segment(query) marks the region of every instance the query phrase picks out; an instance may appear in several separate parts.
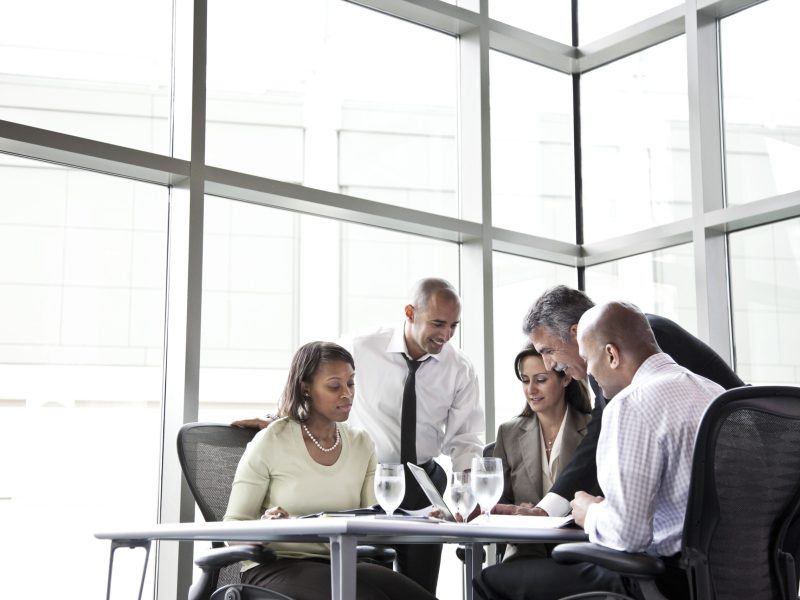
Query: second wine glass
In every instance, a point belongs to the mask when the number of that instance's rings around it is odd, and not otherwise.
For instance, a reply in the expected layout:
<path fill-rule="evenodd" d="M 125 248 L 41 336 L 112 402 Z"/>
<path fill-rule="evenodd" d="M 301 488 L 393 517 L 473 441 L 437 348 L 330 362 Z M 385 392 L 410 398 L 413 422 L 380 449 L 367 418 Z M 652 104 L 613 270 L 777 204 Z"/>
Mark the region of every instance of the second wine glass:
<path fill-rule="evenodd" d="M 402 502 L 405 492 L 405 477 L 403 465 L 399 464 L 390 464 L 384 463 L 377 465 L 374 480 L 374 490 L 376 499 L 387 515 L 391 517 L 395 511 Z"/>
<path fill-rule="evenodd" d="M 494 457 L 477 457 L 472 460 L 471 482 L 473 490 L 482 513 L 488 518 L 490 513 L 501 497 L 504 485 L 502 459 Z"/>

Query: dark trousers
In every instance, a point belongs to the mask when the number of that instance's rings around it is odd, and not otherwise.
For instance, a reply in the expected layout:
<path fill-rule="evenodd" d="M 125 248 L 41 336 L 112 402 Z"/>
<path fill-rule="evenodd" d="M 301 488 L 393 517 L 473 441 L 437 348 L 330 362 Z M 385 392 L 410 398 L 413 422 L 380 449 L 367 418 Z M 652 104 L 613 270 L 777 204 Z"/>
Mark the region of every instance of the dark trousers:
<path fill-rule="evenodd" d="M 301 559 L 281 558 L 267 564 L 258 565 L 241 573 L 241 579 L 243 583 L 264 588 L 281 593 L 295 600 L 322 600 L 331 598 L 331 569 L 329 561 L 320 559 Z M 416 583 L 383 566 L 359 562 L 356 568 L 356 600 L 435 600 L 435 598 Z"/>
<path fill-rule="evenodd" d="M 561 564 L 549 558 L 520 558 L 487 568 L 477 575 L 473 581 L 475 596 L 483 600 L 555 600 L 569 595 L 592 591 L 616 592 L 638 598 L 642 597 L 638 584 L 633 580 L 613 571 L 589 563 Z M 682 600 L 690 597 L 686 572 L 678 566 L 678 555 L 664 558 L 667 571 L 656 580 L 659 591 L 669 599 Z"/>
<path fill-rule="evenodd" d="M 397 553 L 396 570 L 413 580 L 434 596 L 436 592 L 441 560 L 442 544 L 403 544 L 394 546 Z M 406 491 L 401 508 L 416 510 L 432 504 L 406 467 Z M 439 492 L 443 494 L 447 484 L 447 477 L 443 468 L 432 459 L 426 463 L 421 464 Z"/>
<path fill-rule="evenodd" d="M 539 558 L 533 559 L 522 558 L 486 568 L 476 575 L 473 581 L 475 597 L 484 600 L 554 600 L 573 594 L 595 590 L 630 594 L 633 590 L 628 589 L 622 576 L 595 565 L 584 563 L 565 565 L 548 558 Z"/>

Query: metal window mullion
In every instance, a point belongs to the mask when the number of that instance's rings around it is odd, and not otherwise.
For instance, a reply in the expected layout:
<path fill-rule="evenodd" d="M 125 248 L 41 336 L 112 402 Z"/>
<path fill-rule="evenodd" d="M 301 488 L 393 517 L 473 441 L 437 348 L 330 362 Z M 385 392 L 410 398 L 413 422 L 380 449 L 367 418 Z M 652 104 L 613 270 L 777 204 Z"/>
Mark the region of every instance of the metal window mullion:
<path fill-rule="evenodd" d="M 491 191 L 489 91 L 489 33 L 487 0 L 477 0 L 468 8 L 479 9 L 480 26 L 461 35 L 458 42 L 460 76 L 459 81 L 459 189 L 461 200 L 462 219 L 480 223 L 480 236 L 463 242 L 461 246 L 460 285 L 463 299 L 462 316 L 462 338 L 463 348 L 473 361 L 482 385 L 486 418 L 486 440 L 494 439 L 494 366 Z"/>
<path fill-rule="evenodd" d="M 718 21 L 711 15 L 697 9 L 697 0 L 690 0 L 686 5 L 686 28 L 688 73 L 689 120 L 694 254 L 698 334 L 732 365 L 732 342 L 730 298 L 725 233 L 720 229 L 704 227 L 705 213 L 724 208 L 724 173 L 719 56 Z"/>
<path fill-rule="evenodd" d="M 166 344 L 162 412 L 161 463 L 158 503 L 158 522 L 194 522 L 195 507 L 193 499 L 183 479 L 175 448 L 177 431 L 183 423 L 197 420 L 199 412 L 199 385 L 205 169 L 207 0 L 175 0 L 174 82 L 173 86 L 172 145 L 174 155 L 190 155 L 189 178 L 170 190 Z M 193 544 L 189 542 L 159 544 L 156 556 L 156 598 L 186 598 L 193 572 Z M 181 76 L 191 71 L 191 80 Z"/>

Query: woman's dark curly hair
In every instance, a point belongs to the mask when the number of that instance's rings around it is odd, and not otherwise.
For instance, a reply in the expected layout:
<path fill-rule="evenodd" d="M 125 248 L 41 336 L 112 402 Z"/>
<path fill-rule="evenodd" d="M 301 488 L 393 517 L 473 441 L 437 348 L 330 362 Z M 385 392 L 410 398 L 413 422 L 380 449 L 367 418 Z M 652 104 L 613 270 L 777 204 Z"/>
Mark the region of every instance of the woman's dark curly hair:
<path fill-rule="evenodd" d="M 591 408 L 590 399 L 585 387 L 580 381 L 574 379 L 565 387 L 565 397 L 567 404 L 571 406 L 580 413 L 591 413 Z M 515 376 L 522 382 L 521 366 L 524 359 L 531 356 L 541 357 L 541 355 L 530 342 L 515 356 L 514 363 Z M 524 409 L 519 416 L 524 417 L 531 417 L 534 413 L 526 401 Z M 560 371 L 551 371 L 562 379 L 566 376 Z"/>

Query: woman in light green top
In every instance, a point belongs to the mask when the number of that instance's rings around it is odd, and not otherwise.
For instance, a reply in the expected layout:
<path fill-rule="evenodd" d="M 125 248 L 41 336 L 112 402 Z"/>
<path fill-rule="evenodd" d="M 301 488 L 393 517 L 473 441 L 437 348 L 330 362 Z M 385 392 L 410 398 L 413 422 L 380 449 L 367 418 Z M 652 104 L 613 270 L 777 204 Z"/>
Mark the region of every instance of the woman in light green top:
<path fill-rule="evenodd" d="M 279 419 L 258 433 L 246 449 L 238 466 L 224 520 L 240 520 L 289 518 L 317 512 L 337 511 L 370 506 L 375 503 L 373 484 L 376 461 L 374 444 L 365 432 L 349 428 L 346 424 L 354 397 L 354 362 L 349 352 L 335 343 L 313 342 L 301 347 L 294 356 L 279 407 Z M 267 564 L 245 563 L 241 576 L 244 583 L 265 587 L 285 594 L 297 600 L 316 600 L 330 597 L 329 545 L 320 543 L 269 543 L 277 558 Z M 432 599 L 430 594 L 410 579 L 385 567 L 367 563 L 357 565 L 357 600 Z"/>

